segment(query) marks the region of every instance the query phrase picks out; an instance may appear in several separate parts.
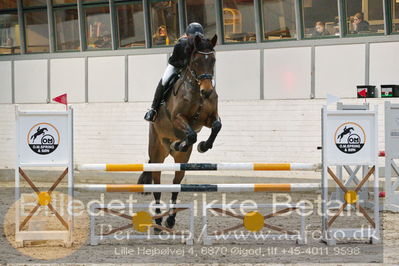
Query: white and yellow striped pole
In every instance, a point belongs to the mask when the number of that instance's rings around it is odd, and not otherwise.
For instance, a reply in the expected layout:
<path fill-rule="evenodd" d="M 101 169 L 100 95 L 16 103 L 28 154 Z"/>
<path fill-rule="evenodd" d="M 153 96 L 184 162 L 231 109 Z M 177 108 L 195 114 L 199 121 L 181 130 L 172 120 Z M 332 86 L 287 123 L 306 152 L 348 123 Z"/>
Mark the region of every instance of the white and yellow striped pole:
<path fill-rule="evenodd" d="M 83 164 L 77 166 L 77 170 L 100 171 L 122 171 L 126 172 L 135 171 L 150 171 L 148 172 L 157 171 L 316 171 L 321 169 L 321 164 L 303 163 L 220 163 L 216 164 L 208 163 L 181 163 L 183 164 L 175 163 L 149 163 L 147 164 Z"/>
<path fill-rule="evenodd" d="M 75 185 L 75 188 L 88 191 L 109 192 L 307 192 L 319 190 L 321 187 L 319 183 L 292 183 L 288 184 L 164 184 L 147 184 L 143 185 L 135 184 L 85 184 Z"/>

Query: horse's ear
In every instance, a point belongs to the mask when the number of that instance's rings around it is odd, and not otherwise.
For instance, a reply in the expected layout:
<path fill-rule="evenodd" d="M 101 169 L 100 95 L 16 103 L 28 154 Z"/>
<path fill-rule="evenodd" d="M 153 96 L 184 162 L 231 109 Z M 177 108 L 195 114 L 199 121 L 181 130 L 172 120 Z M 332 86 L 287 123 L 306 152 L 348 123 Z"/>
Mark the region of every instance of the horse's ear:
<path fill-rule="evenodd" d="M 211 38 L 211 43 L 213 47 L 215 47 L 217 42 L 217 37 L 216 33 L 212 39 Z"/>
<path fill-rule="evenodd" d="M 197 50 L 200 46 L 201 40 L 201 37 L 198 35 L 196 35 L 194 41 L 194 46 Z"/>

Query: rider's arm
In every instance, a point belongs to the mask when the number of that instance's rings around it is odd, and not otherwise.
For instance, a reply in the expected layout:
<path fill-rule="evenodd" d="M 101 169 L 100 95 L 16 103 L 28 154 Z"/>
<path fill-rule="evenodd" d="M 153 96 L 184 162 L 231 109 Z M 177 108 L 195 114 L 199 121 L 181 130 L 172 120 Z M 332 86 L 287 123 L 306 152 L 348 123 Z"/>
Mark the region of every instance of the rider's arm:
<path fill-rule="evenodd" d="M 181 69 L 185 67 L 187 65 L 188 61 L 188 57 L 186 49 L 187 45 L 187 39 L 183 38 L 182 38 L 175 44 L 174 49 L 172 55 L 169 59 L 169 64 L 170 64 L 179 69 Z"/>

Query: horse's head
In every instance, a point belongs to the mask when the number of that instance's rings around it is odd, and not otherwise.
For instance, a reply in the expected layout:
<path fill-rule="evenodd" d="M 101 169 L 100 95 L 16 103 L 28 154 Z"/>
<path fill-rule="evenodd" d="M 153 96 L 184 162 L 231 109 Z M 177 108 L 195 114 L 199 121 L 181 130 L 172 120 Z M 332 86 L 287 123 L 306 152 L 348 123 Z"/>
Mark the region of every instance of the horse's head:
<path fill-rule="evenodd" d="M 214 47 L 217 41 L 217 34 L 210 40 L 197 35 L 192 41 L 193 50 L 189 66 L 189 70 L 195 79 L 200 89 L 200 93 L 202 97 L 207 98 L 209 97 L 214 89 L 212 82 L 213 79 L 215 62 L 216 61 Z"/>

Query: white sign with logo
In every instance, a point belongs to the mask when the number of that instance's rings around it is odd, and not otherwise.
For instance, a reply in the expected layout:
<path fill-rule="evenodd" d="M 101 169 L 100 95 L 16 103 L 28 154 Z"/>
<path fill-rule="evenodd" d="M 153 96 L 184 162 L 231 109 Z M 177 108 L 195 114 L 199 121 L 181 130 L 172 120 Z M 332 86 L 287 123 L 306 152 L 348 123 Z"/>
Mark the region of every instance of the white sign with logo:
<path fill-rule="evenodd" d="M 39 164 L 52 165 L 50 164 L 61 165 L 68 165 L 71 159 L 71 130 L 70 111 L 23 111 L 17 110 L 17 144 L 18 156 L 17 160 L 22 164 L 32 164 L 32 166 Z"/>
<path fill-rule="evenodd" d="M 351 165 L 370 165 L 376 163 L 376 154 L 378 154 L 377 146 L 377 111 L 345 111 L 341 110 L 337 111 L 330 111 L 325 108 L 323 111 L 323 118 L 325 122 L 323 125 L 323 147 L 326 149 L 324 154 L 325 154 L 324 162 L 330 165 L 345 165 L 351 162 Z"/>

